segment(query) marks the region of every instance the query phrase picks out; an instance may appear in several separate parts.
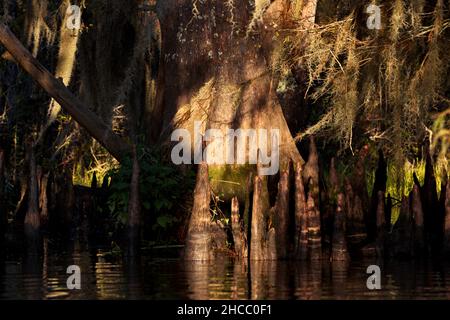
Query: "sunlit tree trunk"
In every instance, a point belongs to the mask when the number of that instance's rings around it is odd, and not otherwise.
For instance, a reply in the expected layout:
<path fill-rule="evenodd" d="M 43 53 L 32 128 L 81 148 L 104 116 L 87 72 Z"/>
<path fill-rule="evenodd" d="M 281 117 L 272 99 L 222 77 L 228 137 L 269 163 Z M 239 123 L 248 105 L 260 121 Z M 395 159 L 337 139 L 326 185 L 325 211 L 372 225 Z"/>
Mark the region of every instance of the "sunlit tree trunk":
<path fill-rule="evenodd" d="M 210 127 L 224 131 L 228 129 L 278 129 L 280 133 L 280 170 L 286 170 L 290 162 L 303 164 L 304 162 L 297 149 L 276 94 L 277 82 L 272 75 L 270 59 L 274 44 L 269 31 L 275 31 L 274 24 L 276 20 L 281 25 L 282 12 L 289 10 L 289 1 L 254 1 L 235 0 L 225 1 L 212 0 L 202 1 L 173 0 L 157 2 L 157 12 L 161 27 L 162 41 L 158 83 L 157 102 L 153 113 L 152 134 L 154 139 L 169 140 L 174 129 L 179 128 L 188 129 L 193 137 L 194 122 L 198 121 L 202 123 L 202 133 Z M 208 168 L 213 188 L 217 193 L 226 189 L 219 181 L 233 181 L 244 186 L 249 173 L 247 168 L 235 168 L 234 173 L 239 172 L 239 177 L 232 177 L 224 165 L 213 165 Z M 263 254 L 263 244 L 256 240 L 252 233 L 250 255 L 258 260 Z M 225 197 L 229 199 L 235 196 L 241 196 L 245 191 L 238 187 L 225 190 Z M 269 208 L 269 204 L 260 202 L 269 200 L 260 198 L 256 200 L 261 207 Z M 253 223 L 265 218 L 252 216 Z M 195 224 L 192 219 L 197 216 L 193 214 L 189 223 Z M 252 222 L 252 231 L 256 227 Z"/>
<path fill-rule="evenodd" d="M 261 18 L 265 11 L 259 12 L 246 1 L 196 1 L 174 0 L 158 2 L 158 11 L 161 25 L 162 39 L 160 78 L 158 85 L 159 102 L 154 113 L 156 135 L 166 137 L 171 134 L 173 129 L 179 127 L 192 130 L 194 121 L 203 121 L 205 128 L 212 127 L 220 129 L 231 128 L 252 128 L 279 129 L 281 133 L 281 158 L 285 165 L 291 159 L 302 162 L 286 123 L 275 93 L 275 89 L 265 56 L 259 31 Z"/>
<path fill-rule="evenodd" d="M 63 19 L 60 27 L 59 38 L 59 45 L 58 58 L 55 71 L 55 77 L 59 79 L 67 86 L 70 84 L 75 63 L 76 54 L 79 35 L 79 31 L 70 29 L 67 26 L 68 19 L 71 17 L 71 11 L 66 9 L 72 4 L 70 0 L 64 0 L 64 1 L 60 8 Z M 48 127 L 55 121 L 58 115 L 61 110 L 61 106 L 52 98 L 49 108 L 47 121 L 42 130 L 42 135 Z"/>

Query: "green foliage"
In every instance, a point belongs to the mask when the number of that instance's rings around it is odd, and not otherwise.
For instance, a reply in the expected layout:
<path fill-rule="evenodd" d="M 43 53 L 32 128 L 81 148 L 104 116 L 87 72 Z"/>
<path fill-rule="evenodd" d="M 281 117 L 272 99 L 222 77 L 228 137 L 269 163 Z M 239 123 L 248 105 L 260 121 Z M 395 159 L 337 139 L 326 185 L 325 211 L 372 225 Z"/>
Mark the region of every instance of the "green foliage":
<path fill-rule="evenodd" d="M 138 156 L 140 168 L 139 189 L 143 213 L 152 214 L 155 222 L 151 229 L 158 231 L 164 232 L 178 222 L 178 218 L 174 214 L 184 194 L 193 188 L 194 176 L 193 172 L 189 171 L 185 174 L 181 173 L 178 168 L 170 164 L 164 162 L 158 149 L 149 149 L 141 147 L 138 152 Z M 130 158 L 124 160 L 119 167 L 110 170 L 104 178 L 111 179 L 110 187 L 110 191 L 107 203 L 117 229 L 122 227 L 126 224 L 128 213 L 128 202 L 130 190 L 130 184 L 132 172 L 132 162 Z"/>

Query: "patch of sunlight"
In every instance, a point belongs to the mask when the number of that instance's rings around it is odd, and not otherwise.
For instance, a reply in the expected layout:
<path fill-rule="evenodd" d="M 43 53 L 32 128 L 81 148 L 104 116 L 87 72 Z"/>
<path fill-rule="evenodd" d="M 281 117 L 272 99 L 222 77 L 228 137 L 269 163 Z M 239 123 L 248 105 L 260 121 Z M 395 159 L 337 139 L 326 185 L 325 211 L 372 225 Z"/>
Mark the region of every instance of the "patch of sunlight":
<path fill-rule="evenodd" d="M 88 169 L 83 169 L 81 163 L 77 163 L 74 169 L 72 177 L 74 185 L 84 186 L 86 187 L 90 187 L 95 172 L 97 180 L 98 186 L 101 186 L 102 182 L 109 171 L 115 167 L 115 164 L 111 164 L 107 162 L 102 162 L 104 163 L 99 163 L 93 166 Z"/>

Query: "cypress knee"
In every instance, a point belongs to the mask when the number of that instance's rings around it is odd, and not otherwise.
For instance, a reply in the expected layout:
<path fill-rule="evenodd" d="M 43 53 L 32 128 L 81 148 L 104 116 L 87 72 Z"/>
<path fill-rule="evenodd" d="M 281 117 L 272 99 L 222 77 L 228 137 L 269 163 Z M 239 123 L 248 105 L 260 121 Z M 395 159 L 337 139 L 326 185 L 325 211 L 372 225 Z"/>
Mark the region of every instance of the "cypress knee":
<path fill-rule="evenodd" d="M 379 150 L 379 156 L 378 165 L 375 174 L 375 179 L 372 193 L 370 206 L 368 215 L 366 219 L 367 231 L 368 239 L 373 241 L 376 237 L 377 226 L 376 225 L 377 214 L 378 202 L 378 192 L 381 191 L 384 193 L 386 192 L 387 174 L 387 163 L 385 160 L 382 150 Z"/>
<path fill-rule="evenodd" d="M 322 258 L 321 237 L 320 213 L 316 206 L 312 195 L 309 192 L 307 201 L 308 221 L 308 238 L 309 258 L 312 260 L 318 260 Z"/>
<path fill-rule="evenodd" d="M 444 226 L 439 216 L 437 188 L 433 165 L 433 161 L 429 151 L 427 151 L 425 170 L 424 184 L 422 188 L 422 195 L 423 205 L 426 210 L 424 213 L 424 225 L 425 231 L 430 248 L 433 254 L 438 252 L 442 243 Z"/>
<path fill-rule="evenodd" d="M 268 209 L 267 196 L 267 189 L 266 191 L 262 183 L 266 183 L 264 179 L 258 176 L 254 177 L 254 186 L 253 201 L 251 221 L 251 229 L 250 252 L 250 259 L 255 260 L 265 260 L 265 250 L 266 242 L 265 244 L 266 228 L 265 217 Z"/>
<path fill-rule="evenodd" d="M 96 174 L 96 172 L 94 172 L 93 175 L 91 182 L 91 189 L 95 189 L 94 190 L 98 187 L 98 182 Z M 135 154 L 133 154 L 133 157 L 135 157 Z"/>
<path fill-rule="evenodd" d="M 288 234 L 289 212 L 289 171 L 281 171 L 280 180 L 278 186 L 278 193 L 275 208 L 275 221 L 276 245 L 278 258 L 283 259 L 288 258 Z"/>
<path fill-rule="evenodd" d="M 234 243 L 235 251 L 238 258 L 247 258 L 247 239 L 243 225 L 240 218 L 239 211 L 239 202 L 237 197 L 233 197 L 231 204 L 231 219 L 232 231 Z"/>
<path fill-rule="evenodd" d="M 418 255 L 422 255 L 425 249 L 424 230 L 424 216 L 422 202 L 421 200 L 419 186 L 415 184 L 412 191 L 412 212 L 414 220 L 414 235 L 415 253 Z"/>
<path fill-rule="evenodd" d="M 268 230 L 267 235 L 265 258 L 264 256 L 265 260 L 277 260 L 279 257 L 278 253 L 277 238 L 277 234 L 276 230 L 273 227 Z"/>
<path fill-rule="evenodd" d="M 412 224 L 410 207 L 409 198 L 404 196 L 402 200 L 400 212 L 399 217 L 393 229 L 392 236 L 393 248 L 392 252 L 395 257 L 408 258 L 412 256 Z"/>
<path fill-rule="evenodd" d="M 196 184 L 194 192 L 194 199 L 193 206 L 188 228 L 185 251 L 185 259 L 192 260 L 206 261 L 211 259 L 212 257 L 210 250 L 210 234 L 211 230 L 210 219 L 210 196 L 211 198 L 208 170 L 208 165 L 203 161 L 199 166 L 197 175 Z"/>
<path fill-rule="evenodd" d="M 378 202 L 376 214 L 376 223 L 377 229 L 376 244 L 377 254 L 379 257 L 383 257 L 384 253 L 385 241 L 386 234 L 385 225 L 385 199 L 384 192 L 382 191 L 378 191 L 377 198 L 378 198 Z"/>
<path fill-rule="evenodd" d="M 393 208 L 392 198 L 390 194 L 388 194 L 386 202 L 385 213 L 385 214 L 386 231 L 389 232 L 390 232 L 392 225 L 391 227 L 392 213 L 392 206 Z"/>
<path fill-rule="evenodd" d="M 353 188 L 349 180 L 345 178 L 345 195 L 346 209 L 347 219 L 346 217 L 347 233 L 350 242 L 355 244 L 360 243 L 365 239 L 367 235 L 365 226 L 363 206 L 360 197 L 354 193 Z"/>
<path fill-rule="evenodd" d="M 334 156 L 331 160 L 330 167 L 329 179 L 330 183 L 330 196 L 336 196 L 338 192 L 339 186 L 339 180 L 335 164 L 335 160 Z"/>
<path fill-rule="evenodd" d="M 351 178 L 351 182 L 355 196 L 357 196 L 361 199 L 363 206 L 363 211 L 365 214 L 365 219 L 368 213 L 369 205 L 369 197 L 366 182 L 366 175 L 365 164 L 369 149 L 368 145 L 364 145 L 361 149 L 358 154 L 358 158 Z M 375 225 L 375 218 L 372 223 Z"/>
<path fill-rule="evenodd" d="M 141 217 L 141 206 L 139 194 L 139 184 L 140 168 L 136 152 L 135 147 L 133 147 L 133 158 L 132 175 L 130 185 L 130 191 L 128 207 L 128 255 L 134 255 L 138 253 L 140 236 Z M 96 188 L 97 183 L 95 177 L 95 185 L 91 186 Z"/>
<path fill-rule="evenodd" d="M 49 173 L 47 173 L 42 175 L 40 186 L 39 204 L 41 225 L 45 227 L 48 223 L 48 197 L 47 192 L 49 176 Z"/>
<path fill-rule="evenodd" d="M 337 202 L 336 211 L 334 217 L 334 227 L 332 241 L 332 261 L 345 261 L 349 260 L 349 255 L 345 235 L 345 197 L 343 193 L 339 193 L 337 196 Z"/>
<path fill-rule="evenodd" d="M 331 252 L 332 248 L 334 224 L 334 217 L 336 208 L 337 196 L 339 189 L 339 181 L 335 165 L 335 160 L 333 157 L 331 160 L 328 181 L 326 191 L 324 190 L 321 191 L 321 198 L 323 202 L 321 209 L 321 230 L 322 236 L 323 252 L 324 256 L 333 254 Z M 344 207 L 345 205 L 345 196 L 344 198 Z M 345 214 L 345 210 L 343 207 L 343 211 Z"/>
<path fill-rule="evenodd" d="M 308 160 L 304 167 L 303 174 L 303 180 L 304 184 L 308 186 L 308 191 L 312 196 L 316 205 L 320 204 L 319 203 L 319 165 L 317 149 L 316 147 L 314 138 L 311 135 L 310 140 L 309 151 L 309 155 Z"/>
<path fill-rule="evenodd" d="M 302 178 L 302 168 L 301 164 L 297 163 L 295 169 L 295 223 L 296 227 L 295 234 L 295 246 L 296 258 L 303 260 L 307 259 L 308 251 L 308 217 L 306 205 L 305 192 L 303 183 Z"/>

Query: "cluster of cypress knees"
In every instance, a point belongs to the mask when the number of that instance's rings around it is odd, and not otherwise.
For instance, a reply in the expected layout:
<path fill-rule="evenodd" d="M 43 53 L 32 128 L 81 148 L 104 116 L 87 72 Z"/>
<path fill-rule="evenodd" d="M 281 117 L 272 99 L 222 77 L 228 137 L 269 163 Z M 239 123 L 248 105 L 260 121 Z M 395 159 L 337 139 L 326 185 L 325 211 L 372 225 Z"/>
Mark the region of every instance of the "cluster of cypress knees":
<path fill-rule="evenodd" d="M 211 219 L 210 207 L 211 195 L 207 163 L 199 164 L 192 212 L 189 223 L 184 254 L 186 260 L 210 260 L 225 252 L 230 253 L 239 259 L 262 260 L 288 259 L 309 260 L 328 259 L 334 261 L 346 261 L 366 256 L 389 258 L 414 259 L 428 257 L 450 257 L 450 185 L 445 173 L 439 196 L 431 156 L 427 151 L 424 183 L 421 185 L 415 173 L 413 189 L 401 199 L 394 199 L 386 192 L 387 178 L 387 162 L 380 150 L 372 194 L 367 191 L 365 163 L 369 147 L 361 148 L 352 176 L 342 179 L 338 177 L 334 157 L 331 161 L 327 178 L 320 179 L 318 155 L 314 139 L 310 138 L 309 160 L 303 165 L 291 163 L 280 171 L 274 206 L 270 204 L 267 177 L 256 176 L 248 178 L 248 193 L 244 210 L 240 211 L 238 197 L 231 198 L 231 217 L 229 226 Z M 400 209 L 398 218 L 392 223 L 392 212 L 395 207 Z"/>

